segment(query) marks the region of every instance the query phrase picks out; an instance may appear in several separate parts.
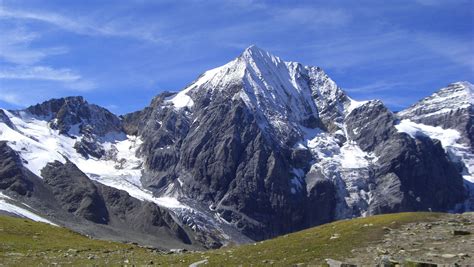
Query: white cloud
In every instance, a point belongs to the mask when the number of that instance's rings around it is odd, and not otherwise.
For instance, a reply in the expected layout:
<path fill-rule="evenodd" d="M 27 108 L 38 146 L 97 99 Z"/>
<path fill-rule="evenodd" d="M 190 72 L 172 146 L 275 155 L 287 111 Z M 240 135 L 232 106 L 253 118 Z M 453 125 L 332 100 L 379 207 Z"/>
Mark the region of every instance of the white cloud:
<path fill-rule="evenodd" d="M 70 89 L 75 91 L 84 92 L 92 90 L 97 88 L 98 87 L 96 83 L 96 82 L 89 80 L 79 79 L 72 82 L 65 83 L 64 86 L 65 88 Z"/>
<path fill-rule="evenodd" d="M 25 106 L 25 104 L 21 96 L 17 94 L 9 92 L 3 92 L 3 90 L 0 90 L 0 101 L 2 101 L 8 103 L 12 105 L 19 106 Z"/>
<path fill-rule="evenodd" d="M 402 86 L 406 84 L 407 83 L 401 82 L 391 82 L 385 81 L 381 80 L 383 81 L 376 81 L 372 83 L 356 87 L 349 88 L 345 88 L 345 91 L 353 93 L 373 93 L 385 91 L 390 91 L 394 90 L 394 88 Z"/>
<path fill-rule="evenodd" d="M 469 67 L 474 72 L 474 39 L 467 40 L 463 40 L 457 39 L 452 37 L 448 38 L 431 34 L 423 34 L 418 34 L 415 39 L 419 43 L 433 52 L 452 61 L 452 62 Z"/>
<path fill-rule="evenodd" d="M 29 65 L 37 63 L 47 57 L 57 55 L 68 53 L 68 49 L 64 47 L 53 47 L 32 49 L 31 44 L 33 41 L 39 38 L 39 34 L 28 31 L 24 27 L 10 28 L 0 27 L 0 36 L 2 36 L 2 40 L 0 43 L 0 58 L 8 62 L 16 64 Z"/>
<path fill-rule="evenodd" d="M 54 13 L 39 11 L 12 10 L 5 8 L 0 9 L 0 18 L 8 19 L 27 20 L 33 20 L 47 23 L 64 30 L 78 34 L 85 35 L 98 35 L 109 36 L 126 37 L 154 42 L 156 43 L 167 42 L 167 40 L 160 35 L 157 25 L 143 24 L 135 24 L 133 20 L 122 17 L 119 19 L 111 19 L 107 20 L 88 17 L 76 17 L 73 18 Z"/>
<path fill-rule="evenodd" d="M 15 67 L 3 67 L 0 71 L 0 79 L 30 80 L 45 80 L 67 82 L 74 81 L 78 81 L 82 77 L 70 69 L 64 68 L 60 69 L 56 69 L 46 66 L 17 66 Z"/>
<path fill-rule="evenodd" d="M 51 57 L 68 53 L 68 48 L 60 46 L 38 47 L 36 42 L 40 43 L 42 37 L 42 32 L 29 30 L 29 24 L 13 23 L 11 27 L 9 23 L 0 24 L 0 35 L 3 39 L 0 43 L 0 60 L 1 65 L 0 72 L 0 79 L 3 88 L 22 81 L 35 81 L 36 87 L 38 86 L 38 82 L 48 82 L 53 88 L 60 88 L 78 91 L 88 91 L 97 88 L 96 83 L 84 78 L 76 71 L 69 68 L 54 66 L 42 63 L 47 59 Z M 2 101 L 18 105 L 22 103 L 18 94 L 10 90 L 8 92 L 2 91 Z M 0 19 L 6 17 L 11 19 L 4 9 L 0 9 Z M 25 17 L 38 18 L 44 18 L 31 15 Z M 53 22 L 54 16 L 49 19 Z M 29 89 L 30 91 L 35 89 Z"/>
<path fill-rule="evenodd" d="M 281 21 L 287 21 L 302 24 L 312 28 L 316 28 L 322 26 L 339 26 L 347 24 L 351 19 L 351 15 L 343 9 L 315 8 L 299 7 L 297 8 L 287 8 L 276 10 L 275 18 Z"/>
<path fill-rule="evenodd" d="M 114 104 L 108 104 L 110 105 L 106 105 L 105 108 L 109 110 L 115 110 L 119 108 L 120 107 Z"/>
<path fill-rule="evenodd" d="M 450 0 L 416 0 L 416 4 L 417 3 L 424 6 L 431 7 L 439 7 L 445 5 L 452 5 L 454 1 Z M 456 0 L 455 2 L 458 4 L 464 2 L 468 2 L 473 0 Z"/>

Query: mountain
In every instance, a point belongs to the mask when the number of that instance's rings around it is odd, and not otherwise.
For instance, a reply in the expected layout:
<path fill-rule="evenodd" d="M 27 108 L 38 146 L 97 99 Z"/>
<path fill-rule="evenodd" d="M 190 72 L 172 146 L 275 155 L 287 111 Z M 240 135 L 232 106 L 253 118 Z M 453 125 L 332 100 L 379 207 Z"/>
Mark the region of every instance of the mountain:
<path fill-rule="evenodd" d="M 451 162 L 455 164 L 459 172 L 462 174 L 466 188 L 470 191 L 469 196 L 469 200 L 465 202 L 465 209 L 470 210 L 474 210 L 474 100 L 474 86 L 468 82 L 457 82 L 439 90 L 430 96 L 423 99 L 406 109 L 397 114 L 402 120 L 398 128 L 414 137 L 417 136 L 429 136 L 430 138 L 440 140 Z"/>
<path fill-rule="evenodd" d="M 112 238 L 114 230 L 121 239 L 142 242 L 141 237 L 145 236 L 148 244 L 163 246 L 162 236 L 175 241 L 171 246 L 210 247 L 261 240 L 335 220 L 382 213 L 425 210 L 440 211 L 469 209 L 473 192 L 469 183 L 472 172 L 472 119 L 472 84 L 458 83 L 469 89 L 469 99 L 460 111 L 452 111 L 446 121 L 457 120 L 466 124 L 432 124 L 428 118 L 439 110 L 456 107 L 458 89 L 440 91 L 433 97 L 444 97 L 453 101 L 441 101 L 445 107 L 434 107 L 437 100 L 425 99 L 405 111 L 394 114 L 377 100 L 359 102 L 352 99 L 320 68 L 285 61 L 255 46 L 251 46 L 233 61 L 204 73 L 180 92 L 164 92 L 154 98 L 147 108 L 119 117 L 78 97 L 55 99 L 18 111 L 0 110 L 0 137 L 5 168 L 0 168 L 1 188 L 4 193 L 4 202 L 35 213 L 52 222 L 102 238 Z"/>
<path fill-rule="evenodd" d="M 473 122 L 474 110 L 473 106 L 474 90 L 474 86 L 468 82 L 458 82 L 441 89 L 430 96 L 423 99 L 406 109 L 397 114 L 404 119 L 410 119 L 411 121 L 428 125 L 441 127 L 445 129 L 454 129 L 461 133 L 462 142 L 473 146 L 474 142 L 474 129 Z"/>

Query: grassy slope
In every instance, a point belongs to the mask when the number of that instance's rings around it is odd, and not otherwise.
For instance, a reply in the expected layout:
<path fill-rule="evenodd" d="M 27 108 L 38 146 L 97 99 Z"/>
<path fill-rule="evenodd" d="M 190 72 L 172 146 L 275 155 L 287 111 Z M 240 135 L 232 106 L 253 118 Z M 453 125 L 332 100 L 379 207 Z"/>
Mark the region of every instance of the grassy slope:
<path fill-rule="evenodd" d="M 145 265 L 150 263 L 166 265 L 186 266 L 193 262 L 208 258 L 210 265 L 261 265 L 272 263 L 285 266 L 297 263 L 323 264 L 325 258 L 344 259 L 351 255 L 351 250 L 356 247 L 360 247 L 379 240 L 383 235 L 383 227 L 397 228 L 405 223 L 424 221 L 431 221 L 442 215 L 438 213 L 399 213 L 335 222 L 262 242 L 237 247 L 225 248 L 213 251 L 166 255 L 133 245 L 97 240 L 93 240 L 63 228 L 56 227 L 23 219 L 0 216 L 0 264 L 27 266 L 52 263 L 80 265 L 116 265 L 126 263 L 140 265 Z M 340 237 L 329 239 L 336 234 Z M 70 248 L 78 251 L 68 251 Z"/>

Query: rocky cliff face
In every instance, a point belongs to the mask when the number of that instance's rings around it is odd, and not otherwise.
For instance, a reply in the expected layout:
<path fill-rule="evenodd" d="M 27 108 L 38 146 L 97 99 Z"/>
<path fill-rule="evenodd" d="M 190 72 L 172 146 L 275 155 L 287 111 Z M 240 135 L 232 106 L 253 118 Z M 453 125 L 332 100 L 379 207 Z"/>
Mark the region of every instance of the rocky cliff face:
<path fill-rule="evenodd" d="M 415 122 L 433 126 L 439 126 L 445 129 L 455 129 L 461 133 L 464 143 L 469 143 L 472 148 L 474 144 L 474 86 L 468 82 L 453 83 L 416 103 L 408 108 L 398 113 L 399 118 L 408 119 Z"/>
<path fill-rule="evenodd" d="M 399 211 L 422 210 L 445 210 L 461 202 L 466 198 L 461 175 L 455 167 L 449 160 L 439 141 L 425 136 L 417 136 L 413 138 L 406 134 L 398 132 L 395 126 L 397 122 L 397 117 L 378 101 L 370 101 L 353 111 L 346 119 L 348 133 L 351 140 L 355 140 L 364 151 L 371 152 L 377 155 L 377 161 L 374 167 L 374 189 L 372 195 L 372 200 L 369 204 L 369 213 L 373 214 Z"/>
<path fill-rule="evenodd" d="M 122 127 L 118 117 L 106 109 L 86 102 L 83 97 L 79 96 L 75 97 L 69 97 L 57 99 L 52 99 L 43 103 L 28 107 L 25 111 L 33 115 L 45 118 L 50 124 L 50 128 L 58 130 L 62 134 L 67 134 L 76 135 L 79 133 L 83 134 L 88 133 L 100 136 L 103 136 L 109 133 L 118 133 L 122 132 Z"/>
<path fill-rule="evenodd" d="M 284 61 L 252 45 L 231 62 L 203 74 L 179 93 L 165 92 L 155 97 L 145 109 L 119 117 L 78 97 L 51 100 L 21 111 L 0 110 L 0 137 L 5 140 L 5 160 L 0 165 L 5 170 L 0 185 L 23 201 L 34 198 L 39 211 L 49 210 L 40 204 L 41 200 L 56 213 L 50 218 L 81 230 L 77 222 L 87 221 L 87 229 L 100 236 L 111 236 L 117 231 L 123 231 L 122 238 L 156 236 L 156 230 L 175 244 L 215 247 L 231 243 L 241 243 L 268 238 L 334 220 L 380 213 L 419 210 L 443 211 L 470 208 L 461 204 L 474 195 L 465 184 L 471 176 L 472 136 L 472 107 L 454 108 L 458 98 L 470 84 L 456 84 L 436 93 L 452 102 L 441 101 L 446 107 L 433 107 L 433 103 L 441 102 L 435 97 L 423 100 L 406 111 L 394 114 L 379 101 L 358 102 L 352 99 L 329 78 L 321 68 Z M 454 111 L 448 111 L 449 117 L 438 117 L 450 104 Z M 41 188 L 41 197 L 33 194 L 35 186 Z M 74 214 L 72 221 L 58 214 Z"/>
<path fill-rule="evenodd" d="M 412 137 L 421 136 L 427 136 L 440 141 L 445 150 L 450 161 L 454 164 L 458 171 L 463 176 L 465 188 L 468 192 L 468 198 L 464 203 L 462 209 L 471 210 L 474 208 L 474 129 L 474 86 L 468 82 L 457 82 L 439 90 L 406 109 L 396 115 L 403 120 L 399 126 L 399 130 L 409 133 Z"/>

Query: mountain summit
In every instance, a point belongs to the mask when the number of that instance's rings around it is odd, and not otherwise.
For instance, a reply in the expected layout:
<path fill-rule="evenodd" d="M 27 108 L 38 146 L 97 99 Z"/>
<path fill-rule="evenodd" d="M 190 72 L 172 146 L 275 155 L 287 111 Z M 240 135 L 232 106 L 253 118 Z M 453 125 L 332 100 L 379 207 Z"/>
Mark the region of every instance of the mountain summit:
<path fill-rule="evenodd" d="M 106 110 L 78 98 L 55 99 L 20 111 L 0 110 L 1 158 L 6 164 L 0 168 L 1 188 L 10 204 L 24 210 L 33 208 L 46 220 L 100 237 L 109 237 L 116 232 L 117 238 L 136 241 L 145 240 L 147 244 L 163 245 L 158 236 L 152 235 L 156 230 L 166 239 L 186 247 L 215 247 L 231 243 L 242 243 L 274 237 L 286 233 L 335 220 L 391 212 L 427 210 L 439 211 L 471 209 L 474 199 L 470 179 L 473 172 L 472 131 L 472 103 L 449 112 L 443 123 L 434 115 L 454 106 L 464 89 L 472 84 L 457 83 L 397 114 L 391 112 L 378 100 L 354 101 L 320 68 L 283 60 L 255 46 L 251 46 L 231 62 L 204 73 L 178 93 L 163 93 L 155 97 L 147 108 L 118 118 Z M 463 122 L 463 128 L 448 124 L 448 120 Z"/>

